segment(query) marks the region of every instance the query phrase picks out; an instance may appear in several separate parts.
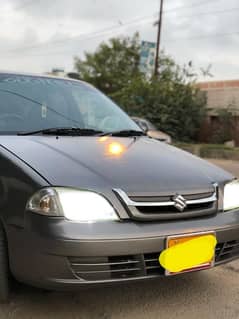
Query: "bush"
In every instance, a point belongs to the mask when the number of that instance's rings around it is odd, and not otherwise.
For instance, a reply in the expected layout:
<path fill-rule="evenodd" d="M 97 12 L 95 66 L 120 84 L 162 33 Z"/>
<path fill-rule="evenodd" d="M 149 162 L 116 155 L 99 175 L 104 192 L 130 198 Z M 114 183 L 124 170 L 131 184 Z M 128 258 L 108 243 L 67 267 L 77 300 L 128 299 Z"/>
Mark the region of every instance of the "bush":
<path fill-rule="evenodd" d="M 229 160 L 239 160 L 239 149 L 237 148 L 233 148 L 227 147 L 220 145 L 211 145 L 207 146 L 205 145 L 201 147 L 200 152 L 200 156 L 204 158 L 226 159 Z"/>
<path fill-rule="evenodd" d="M 203 158 L 226 159 L 227 160 L 239 160 L 239 148 L 234 148 L 219 144 L 189 144 L 179 143 L 175 145 L 175 146 L 180 148 L 193 154 L 199 156 Z"/>
<path fill-rule="evenodd" d="M 140 77 L 133 80 L 131 84 L 126 87 L 112 96 L 126 111 L 129 115 L 142 117 L 151 121 L 156 127 L 172 136 L 174 140 L 188 142 L 196 140 L 205 113 L 204 104 L 205 106 L 205 101 L 204 97 L 198 94 L 192 83 L 184 83 L 178 79 L 165 79 L 162 73 L 160 79 L 152 79 L 150 82 Z"/>

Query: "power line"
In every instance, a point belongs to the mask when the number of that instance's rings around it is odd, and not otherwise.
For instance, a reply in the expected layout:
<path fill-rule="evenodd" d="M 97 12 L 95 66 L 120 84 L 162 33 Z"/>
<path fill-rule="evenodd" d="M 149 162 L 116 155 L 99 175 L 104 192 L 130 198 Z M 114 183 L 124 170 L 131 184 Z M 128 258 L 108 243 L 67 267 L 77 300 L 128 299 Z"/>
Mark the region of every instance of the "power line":
<path fill-rule="evenodd" d="M 210 4 L 212 2 L 218 1 L 217 2 L 219 1 L 217 0 L 206 0 L 202 1 L 198 3 L 193 3 L 190 5 L 182 6 L 178 6 L 170 9 L 164 10 L 164 14 L 165 13 L 173 12 L 178 10 L 192 8 L 202 6 L 206 4 Z"/>
<path fill-rule="evenodd" d="M 86 34 L 87 33 L 80 35 L 82 36 L 77 36 L 79 41 L 82 40 L 88 40 L 93 39 L 104 36 L 105 35 L 109 33 L 105 31 L 111 31 L 111 34 L 114 29 L 119 29 L 127 25 L 134 24 L 135 24 L 136 20 L 136 18 L 133 23 L 133 21 L 126 23 L 122 26 L 116 26 L 102 30 L 103 31 L 94 32 Z M 230 36 L 237 35 L 239 34 L 239 31 L 235 31 L 235 32 L 206 35 L 197 36 L 181 38 L 179 39 L 165 41 L 168 42 L 187 41 L 204 39 L 218 37 L 226 37 Z M 47 56 L 51 55 L 64 54 L 69 53 L 65 50 L 63 51 L 59 51 L 44 53 L 43 54 L 39 53 L 35 54 L 30 52 L 25 54 L 27 55 L 34 56 Z M 138 18 L 137 21 L 142 23 L 142 18 Z M 4 53 L 11 54 L 11 52 L 1 52 Z M 72 38 L 66 40 L 73 40 L 73 36 Z M 152 20 L 154 16 L 151 16 Z M 149 18 L 151 18 L 150 17 L 146 17 Z M 75 36 L 74 39 L 76 38 Z"/>
<path fill-rule="evenodd" d="M 107 28 L 101 29 L 101 30 L 88 33 L 84 33 L 58 40 L 53 41 L 49 41 L 32 46 L 28 46 L 8 51 L 3 52 L 5 51 L 0 52 L 1 54 L 8 53 L 13 53 L 26 50 L 30 50 L 55 44 L 61 44 L 69 41 L 78 40 L 85 36 L 87 37 L 89 36 L 93 38 L 100 36 L 102 36 L 102 33 L 107 33 L 113 31 L 113 30 L 122 29 L 125 27 L 136 24 L 140 24 L 144 21 L 148 19 L 154 19 L 153 15 L 149 16 L 147 16 L 138 18 L 127 22 L 121 25 L 118 24 Z M 150 23 L 152 22 L 151 20 Z"/>
<path fill-rule="evenodd" d="M 12 54 L 20 52 L 18 51 L 30 50 L 52 45 L 55 44 L 61 44 L 65 43 L 69 41 L 78 40 L 88 40 L 93 39 L 104 36 L 110 32 L 111 34 L 115 30 L 119 29 L 123 29 L 128 26 L 141 23 L 148 19 L 153 19 L 155 15 L 150 15 L 152 16 L 147 16 L 138 18 L 127 22 L 120 25 L 119 24 L 93 32 L 88 33 L 84 33 L 73 36 L 58 40 L 44 42 L 36 45 L 19 48 L 11 50 L 5 51 L 0 52 L 0 54 Z M 197 16 L 207 15 L 212 14 L 221 14 L 234 11 L 239 9 L 239 8 L 235 8 L 227 10 L 221 11 L 221 10 L 202 13 L 196 15 L 186 16 L 186 18 Z M 180 41 L 183 40 L 199 39 L 204 38 L 217 36 L 218 35 L 207 35 L 209 36 L 190 37 L 192 38 L 179 39 Z M 206 0 L 208 1 L 203 1 L 197 4 L 176 8 L 178 9 L 182 8 L 186 8 L 202 5 L 209 2 L 210 0 Z M 32 0 L 26 2 L 21 6 L 26 5 L 34 2 L 36 0 Z M 218 36 L 226 36 L 233 34 L 238 34 L 237 33 L 222 34 Z M 174 7 L 170 12 L 177 9 Z M 163 12 L 168 13 L 169 11 L 165 11 Z M 42 54 L 47 56 L 49 54 Z M 211 0 L 212 2 L 216 0 Z M 182 15 L 178 17 L 183 17 Z M 168 42 L 172 42 L 171 40 Z"/>
<path fill-rule="evenodd" d="M 59 44 L 78 39 L 82 37 L 82 36 L 95 35 L 93 34 L 97 35 L 100 32 L 106 32 L 121 28 L 138 22 L 141 21 L 146 18 L 151 18 L 149 17 L 140 17 L 142 18 L 135 19 L 131 21 L 113 26 L 103 29 L 102 30 L 90 33 L 75 35 L 77 36 L 68 37 L 64 39 L 59 40 L 49 41 L 35 45 L 31 46 L 27 46 L 20 48 L 19 48 L 4 52 L 0 52 L 1 53 L 12 53 L 26 50 L 30 50 L 55 44 Z M 174 8 L 164 11 L 165 13 L 169 13 L 178 10 L 187 8 L 191 8 L 197 6 L 197 7 L 213 1 L 219 1 L 217 0 L 205 0 L 198 3 L 192 4 L 188 6 L 182 6 Z M 28 1 L 27 1 L 17 8 L 14 10 L 18 10 L 22 8 L 35 2 L 35 0 L 30 0 Z"/>
<path fill-rule="evenodd" d="M 239 35 L 239 31 L 234 31 L 236 32 L 225 33 L 221 33 L 208 35 L 204 35 L 192 37 L 187 37 L 173 40 L 169 40 L 165 42 L 168 43 L 177 42 L 198 40 L 210 38 L 214 38 L 227 37 L 235 35 Z M 32 54 L 31 52 L 25 54 L 25 56 L 41 56 L 60 55 L 64 55 L 68 53 L 70 54 L 74 54 L 71 52 L 66 52 L 64 49 L 63 51 L 59 51 L 44 53 L 41 54 L 41 53 Z"/>
<path fill-rule="evenodd" d="M 183 41 L 187 40 L 185 41 L 197 40 L 209 38 L 226 37 L 235 35 L 239 35 L 239 31 L 233 31 L 235 32 L 226 33 L 222 33 L 207 35 L 196 36 L 190 37 L 181 38 L 174 40 L 170 40 L 166 42 L 172 42 Z"/>
<path fill-rule="evenodd" d="M 209 15 L 224 14 L 225 14 L 237 11 L 239 10 L 238 6 L 237 8 L 234 8 L 226 10 L 220 10 L 204 12 L 200 12 L 196 14 L 190 15 L 181 15 L 177 16 L 177 21 L 180 18 L 186 18 L 191 19 L 189 18 L 196 17 Z"/>
<path fill-rule="evenodd" d="M 116 33 L 111 31 L 110 33 L 108 32 L 100 33 L 94 36 L 91 36 L 82 38 L 78 38 L 78 41 L 85 41 L 98 38 L 101 37 L 103 37 L 108 34 L 113 35 Z M 35 54 L 30 52 L 28 53 L 29 52 L 23 54 L 25 55 L 38 56 L 42 56 L 46 55 L 46 56 L 50 55 L 55 54 L 54 52 L 42 53 L 44 54 L 39 53 Z M 1 56 L 2 54 L 13 55 L 11 54 L 15 55 L 19 53 L 17 52 L 12 52 L 14 53 L 9 52 L 5 52 L 1 53 L 0 51 Z M 65 51 L 66 53 L 66 50 L 62 51 L 58 51 L 57 54 L 64 54 Z M 152 23 L 154 18 L 152 18 L 152 21 L 146 23 Z"/>

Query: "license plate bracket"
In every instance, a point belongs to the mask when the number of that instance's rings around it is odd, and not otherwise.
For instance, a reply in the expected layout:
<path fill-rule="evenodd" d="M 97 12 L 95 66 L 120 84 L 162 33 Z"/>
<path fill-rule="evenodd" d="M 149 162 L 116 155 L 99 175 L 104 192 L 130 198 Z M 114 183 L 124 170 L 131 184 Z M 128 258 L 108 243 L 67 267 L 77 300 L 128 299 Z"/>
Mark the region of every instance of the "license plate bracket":
<path fill-rule="evenodd" d="M 215 237 L 217 237 L 216 236 L 215 232 L 199 232 L 201 233 L 184 234 L 182 235 L 168 236 L 166 240 L 166 249 L 168 249 L 176 245 L 184 243 L 193 239 L 199 238 L 205 236 L 211 235 Z M 165 270 L 165 275 L 168 276 L 172 276 L 185 273 L 193 272 L 201 270 L 205 270 L 214 267 L 215 263 L 215 253 L 211 261 L 206 263 L 201 264 L 188 269 L 186 269 L 180 272 L 171 272 L 167 270 Z"/>

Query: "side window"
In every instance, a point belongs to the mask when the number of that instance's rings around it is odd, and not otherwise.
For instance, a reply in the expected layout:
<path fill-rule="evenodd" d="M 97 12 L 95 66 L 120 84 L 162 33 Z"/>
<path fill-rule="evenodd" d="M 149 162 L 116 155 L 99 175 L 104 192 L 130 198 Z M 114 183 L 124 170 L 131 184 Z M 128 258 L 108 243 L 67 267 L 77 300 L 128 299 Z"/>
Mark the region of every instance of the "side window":
<path fill-rule="evenodd" d="M 140 126 L 144 131 L 148 131 L 149 129 L 147 124 L 148 123 L 142 120 L 140 122 Z"/>

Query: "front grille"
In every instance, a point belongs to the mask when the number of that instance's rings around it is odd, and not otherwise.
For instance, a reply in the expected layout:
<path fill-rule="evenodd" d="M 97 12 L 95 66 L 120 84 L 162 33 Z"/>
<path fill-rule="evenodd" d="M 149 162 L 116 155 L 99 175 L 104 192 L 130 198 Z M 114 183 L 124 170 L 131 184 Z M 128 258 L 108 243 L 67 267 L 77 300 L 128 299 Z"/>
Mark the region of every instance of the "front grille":
<path fill-rule="evenodd" d="M 164 275 L 165 270 L 163 269 L 159 263 L 159 259 L 160 253 L 151 253 L 149 254 L 144 254 L 144 259 L 146 274 L 147 276 L 162 275 L 160 276 Z"/>
<path fill-rule="evenodd" d="M 149 253 L 137 255 L 114 256 L 104 257 L 70 257 L 68 258 L 72 272 L 79 280 L 92 281 L 106 281 L 127 279 L 149 277 L 157 277 L 164 276 L 165 270 L 160 265 L 158 260 L 161 252 L 156 252 L 154 253 Z M 233 259 L 239 256 L 239 240 L 235 240 L 227 242 L 220 243 L 216 246 L 215 255 L 215 263 L 216 265 Z"/>
<path fill-rule="evenodd" d="M 144 196 L 128 195 L 129 199 L 135 202 L 166 202 L 170 201 L 174 194 L 172 193 L 173 194 L 162 196 Z M 213 191 L 209 192 L 205 192 L 201 193 L 202 192 L 191 194 L 186 194 L 185 191 L 183 195 L 186 200 L 194 200 L 201 199 L 205 198 L 210 197 L 213 195 Z"/>
<path fill-rule="evenodd" d="M 76 276 L 85 280 L 90 280 L 88 281 L 96 280 L 119 279 L 135 277 L 142 276 L 142 266 L 140 256 L 136 255 L 129 255 L 125 256 L 121 256 L 99 257 L 91 257 L 87 258 L 83 257 L 79 258 L 69 258 L 71 268 Z"/>
<path fill-rule="evenodd" d="M 217 245 L 216 250 L 216 263 L 219 263 L 231 258 L 233 258 L 237 256 L 239 256 L 239 240 L 233 240 L 235 241 L 231 241 L 223 243 Z"/>
<path fill-rule="evenodd" d="M 138 211 L 144 214 L 164 214 L 179 213 L 178 209 L 176 207 L 168 206 L 163 206 L 165 207 L 159 206 L 137 206 Z M 199 204 L 189 205 L 184 209 L 184 213 L 191 212 L 195 212 L 204 210 L 213 209 L 214 203 L 210 202 L 209 203 L 205 203 Z"/>
<path fill-rule="evenodd" d="M 185 191 L 181 193 L 176 193 L 156 195 L 150 195 L 145 196 L 134 194 L 127 194 L 120 189 L 114 189 L 114 191 L 127 210 L 131 218 L 139 221 L 166 220 L 171 220 L 193 218 L 216 214 L 217 213 L 218 207 L 218 186 L 214 184 L 208 189 L 191 192 L 189 191 Z"/>

